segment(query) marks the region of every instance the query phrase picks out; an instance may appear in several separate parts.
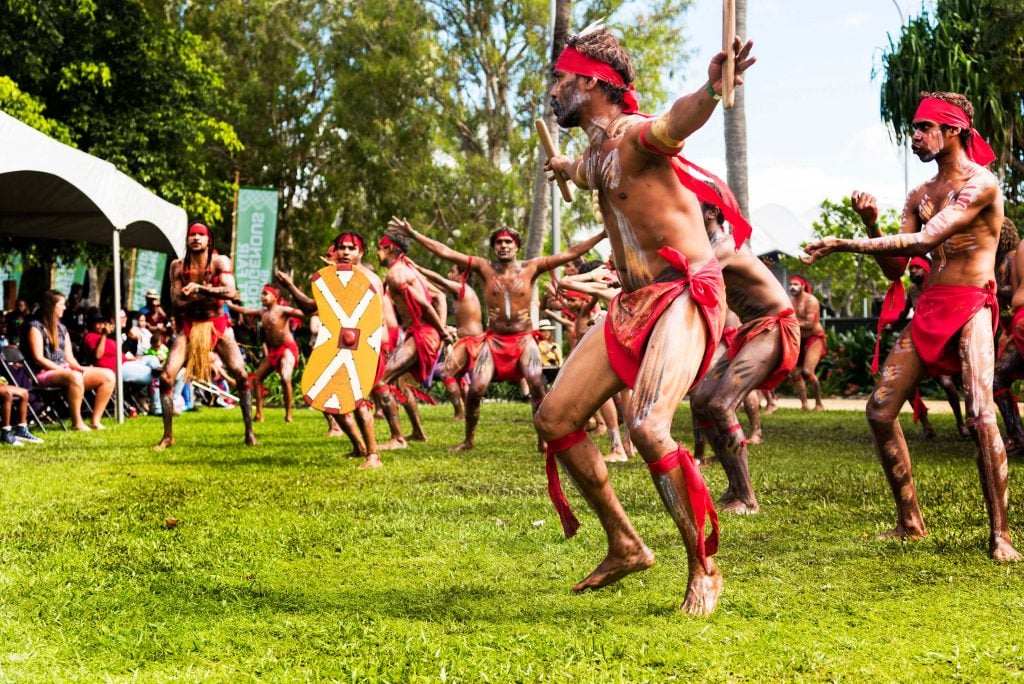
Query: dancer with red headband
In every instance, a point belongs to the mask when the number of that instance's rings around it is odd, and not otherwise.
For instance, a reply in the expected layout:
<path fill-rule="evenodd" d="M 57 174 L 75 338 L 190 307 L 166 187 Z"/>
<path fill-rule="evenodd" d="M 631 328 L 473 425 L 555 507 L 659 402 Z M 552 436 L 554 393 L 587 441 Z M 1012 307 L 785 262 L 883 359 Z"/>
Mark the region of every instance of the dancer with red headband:
<path fill-rule="evenodd" d="M 704 434 L 721 462 L 728 479 L 728 489 L 717 502 L 722 510 L 743 514 L 756 513 L 759 508 L 749 473 L 747 443 L 735 410 L 757 389 L 772 390 L 787 377 L 796 364 L 800 349 L 800 326 L 786 291 L 765 264 L 744 243 L 738 250 L 722 223 L 723 214 L 716 206 L 701 203 L 706 231 L 722 270 L 729 309 L 737 314 L 741 324 L 728 346 L 728 350 L 691 393 L 691 407 L 695 421 L 695 430 Z M 759 428 L 752 421 L 752 431 Z"/>
<path fill-rule="evenodd" d="M 252 398 L 245 363 L 230 326 L 230 319 L 224 309 L 224 302 L 238 299 L 230 258 L 214 251 L 212 234 L 205 224 L 197 223 L 188 228 L 186 257 L 172 261 L 169 274 L 171 302 L 176 310 L 181 326 L 181 334 L 175 339 L 160 379 L 164 434 L 156 448 L 163 449 L 173 444 L 173 384 L 178 373 L 186 363 L 189 377 L 207 381 L 211 374 L 211 353 L 217 354 L 236 383 L 245 429 L 244 443 L 250 446 L 258 444 L 252 426 Z"/>
<path fill-rule="evenodd" d="M 288 305 L 274 286 L 267 284 L 262 288 L 261 297 L 262 309 L 250 309 L 228 304 L 229 308 L 241 315 L 259 317 L 265 337 L 264 356 L 250 378 L 252 388 L 256 394 L 255 421 L 263 422 L 263 381 L 271 371 L 276 371 L 280 375 L 284 394 L 285 414 L 285 423 L 292 423 L 292 408 L 293 390 L 292 377 L 299 358 L 299 350 L 291 331 L 290 319 L 304 317 L 304 312 Z"/>
<path fill-rule="evenodd" d="M 352 444 L 353 454 L 364 459 L 359 469 L 373 469 L 382 466 L 375 434 L 372 402 L 364 401 L 358 403 L 354 412 L 346 414 L 324 414 L 328 424 L 328 437 L 346 435 Z M 347 264 L 362 271 L 370 281 L 375 291 L 382 297 L 384 323 L 388 329 L 397 331 L 398 323 L 389 298 L 383 296 L 384 286 L 379 276 L 362 262 L 366 251 L 366 242 L 364 237 L 356 231 L 346 230 L 339 234 L 328 248 L 325 257 L 320 257 L 328 264 Z M 300 309 L 310 316 L 318 311 L 315 300 L 300 289 L 285 272 L 278 270 L 275 276 L 289 291 Z M 387 358 L 393 346 L 389 338 L 382 343 L 377 376 L 378 381 L 382 377 Z"/>
<path fill-rule="evenodd" d="M 888 278 L 898 279 L 906 266 L 906 257 L 932 254 L 932 269 L 910 325 L 904 330 L 883 365 L 877 387 L 868 402 L 867 413 L 876 448 L 896 504 L 898 516 L 897 527 L 879 536 L 916 539 L 927 535 L 917 498 L 906 441 L 898 423 L 898 413 L 923 376 L 963 372 L 967 423 L 976 444 L 976 459 L 990 525 L 989 552 L 996 561 L 1022 560 L 1011 542 L 1007 514 L 1007 458 L 997 424 L 992 385 L 994 358 L 993 338 L 998 316 L 994 278 L 994 264 L 1003 216 L 1003 197 L 996 177 L 985 167 L 995 156 L 970 124 L 974 109 L 963 95 L 952 93 L 925 93 L 913 121 L 912 151 L 924 162 L 936 161 L 938 174 L 909 193 L 899 234 L 858 239 L 825 238 L 806 245 L 808 264 L 833 252 L 853 252 L 873 255 Z M 871 227 L 870 235 L 877 235 L 877 210 L 854 199 L 854 209 L 863 209 L 862 220 Z"/>
<path fill-rule="evenodd" d="M 381 379 L 373 392 L 379 399 L 391 432 L 390 440 L 379 445 L 381 450 L 403 449 L 408 447 L 407 439 L 402 435 L 393 387 L 402 376 L 409 373 L 417 383 L 424 383 L 430 379 L 440 354 L 442 341 L 454 342 L 454 337 L 447 329 L 441 313 L 435 307 L 435 297 L 431 287 L 419 273 L 407 255 L 409 244 L 406 236 L 389 228 L 379 240 L 377 246 L 378 259 L 387 269 L 385 282 L 397 315 L 404 325 L 406 336 L 391 353 Z M 418 414 L 410 413 L 415 435 L 422 441 L 426 440 Z"/>
<path fill-rule="evenodd" d="M 546 392 L 539 349 L 537 343 L 541 336 L 533 327 L 530 314 L 533 285 L 541 274 L 563 265 L 585 254 L 605 237 L 602 232 L 558 254 L 521 261 L 516 257 L 522 243 L 518 231 L 505 227 L 492 231 L 489 241 L 497 259 L 492 261 L 463 254 L 414 230 L 406 219 L 391 218 L 389 229 L 412 238 L 435 254 L 480 275 L 488 314 L 488 325 L 483 346 L 476 360 L 466 400 L 465 440 L 451 449 L 459 451 L 473 449 L 480 412 L 480 405 L 492 381 L 518 382 L 525 377 L 534 411 L 539 406 Z M 537 449 L 544 450 L 540 440 Z"/>
<path fill-rule="evenodd" d="M 469 375 L 472 371 L 485 341 L 481 305 L 472 283 L 472 268 L 454 264 L 446 277 L 414 263 L 418 271 L 439 288 L 453 295 L 454 299 L 455 331 L 458 339 L 446 354 L 441 378 L 449 393 L 455 412 L 454 419 L 465 420 L 465 404 Z"/>
<path fill-rule="evenodd" d="M 819 379 L 816 374 L 816 369 L 827 350 L 827 337 L 820 320 L 820 302 L 813 294 L 813 288 L 809 280 L 799 274 L 790 277 L 788 290 L 792 306 L 800 326 L 801 339 L 799 355 L 796 365 L 791 374 L 791 378 L 801 401 L 801 408 L 804 412 L 809 410 L 806 385 L 810 383 L 815 399 L 815 411 L 824 410 Z"/>
<path fill-rule="evenodd" d="M 569 536 L 579 527 L 559 484 L 556 459 L 560 461 L 596 512 L 608 538 L 608 554 L 595 570 L 572 588 L 577 592 L 604 586 L 650 566 L 655 558 L 632 526 L 610 484 L 601 454 L 583 429 L 588 418 L 613 394 L 628 386 L 635 388 L 624 412 L 631 439 L 650 470 L 653 482 L 685 543 L 689 574 L 683 611 L 707 615 L 715 610 L 722 587 L 722 575 L 711 558 L 718 546 L 717 518 L 706 486 L 689 451 L 673 438 L 670 428 L 680 401 L 706 372 L 724 328 L 725 294 L 721 271 L 702 223 L 701 200 L 719 207 L 733 226 L 736 248 L 749 236 L 749 227 L 723 182 L 721 197 L 696 174 L 711 177 L 680 156 L 686 139 L 709 120 L 721 96 L 725 51 L 712 57 L 706 82 L 695 91 L 676 100 L 666 112 L 653 118 L 637 113 L 631 59 L 608 30 L 598 27 L 570 37 L 554 68 L 551 102 L 561 128 L 580 127 L 587 133 L 591 145 L 578 160 L 558 156 L 548 161 L 547 170 L 564 174 L 582 188 L 596 190 L 623 292 L 611 303 L 607 318 L 582 340 L 564 366 L 534 420 L 539 432 L 548 442 L 549 492 Z M 735 86 L 752 63 L 751 46 L 736 38 L 731 48 L 735 55 Z M 705 540 L 705 526 L 710 516 L 713 530 Z"/>

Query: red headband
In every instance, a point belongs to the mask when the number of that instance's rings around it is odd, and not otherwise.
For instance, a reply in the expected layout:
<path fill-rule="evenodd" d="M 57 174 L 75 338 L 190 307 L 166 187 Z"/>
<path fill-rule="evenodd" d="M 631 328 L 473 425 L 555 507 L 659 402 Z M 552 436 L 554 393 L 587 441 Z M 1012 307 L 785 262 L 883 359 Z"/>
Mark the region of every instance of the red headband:
<path fill-rule="evenodd" d="M 399 251 L 402 251 L 401 247 L 394 242 L 388 237 L 385 235 L 380 238 L 378 242 L 378 247 L 388 247 L 396 249 Z"/>
<path fill-rule="evenodd" d="M 910 267 L 916 266 L 922 268 L 925 272 L 930 274 L 931 268 L 931 263 L 926 259 L 922 257 L 916 256 L 910 260 L 909 265 Z"/>
<path fill-rule="evenodd" d="M 189 227 L 188 232 L 189 237 L 193 234 L 203 234 L 210 238 L 211 234 L 209 228 L 205 225 L 201 223 L 194 223 Z"/>
<path fill-rule="evenodd" d="M 914 122 L 925 120 L 957 127 L 970 132 L 970 136 L 965 151 L 967 157 L 972 161 L 980 165 L 985 166 L 995 160 L 996 156 L 990 146 L 972 126 L 970 119 L 962 108 L 940 99 L 927 97 L 921 100 L 913 119 Z"/>
<path fill-rule="evenodd" d="M 796 281 L 802 283 L 805 289 L 808 293 L 814 292 L 811 284 L 808 280 L 803 277 L 798 275 L 790 276 L 790 282 Z"/>
<path fill-rule="evenodd" d="M 556 61 L 555 70 L 587 77 L 592 77 L 610 84 L 616 87 L 625 89 L 623 113 L 631 114 L 638 111 L 638 97 L 635 89 L 632 84 L 627 85 L 620 74 L 608 63 L 592 58 L 581 53 L 573 47 L 568 46 L 562 52 Z"/>
<path fill-rule="evenodd" d="M 265 292 L 270 292 L 276 299 L 280 299 L 280 295 L 277 289 L 272 286 L 268 284 L 263 286 L 262 291 Z"/>
<path fill-rule="evenodd" d="M 355 245 L 362 251 L 365 252 L 366 248 L 365 244 L 361 237 L 351 232 L 342 232 L 335 240 L 334 244 L 336 249 L 345 242 L 345 238 L 350 238 Z"/>
<path fill-rule="evenodd" d="M 511 239 L 516 243 L 517 247 L 521 247 L 520 239 L 515 235 L 508 231 L 503 230 L 494 234 L 493 241 L 495 241 L 502 236 L 507 237 Z"/>

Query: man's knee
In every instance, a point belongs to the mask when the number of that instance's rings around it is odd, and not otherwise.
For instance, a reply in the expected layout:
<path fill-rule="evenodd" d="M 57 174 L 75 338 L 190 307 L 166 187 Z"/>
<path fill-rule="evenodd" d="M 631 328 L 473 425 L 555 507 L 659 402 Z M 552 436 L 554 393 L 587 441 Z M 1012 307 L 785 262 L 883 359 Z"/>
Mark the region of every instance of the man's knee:
<path fill-rule="evenodd" d="M 865 412 L 867 420 L 872 427 L 877 426 L 889 425 L 898 419 L 899 412 L 902 402 L 898 404 L 892 397 L 890 388 L 877 388 L 868 399 Z"/>
<path fill-rule="evenodd" d="M 653 425 L 654 421 L 642 421 L 637 425 L 633 419 L 633 415 L 628 415 L 628 421 L 630 439 L 642 455 L 654 455 L 662 453 L 668 447 L 673 447 L 676 443 L 668 426 Z"/>
<path fill-rule="evenodd" d="M 551 441 L 574 431 L 572 423 L 565 417 L 564 413 L 553 408 L 549 402 L 542 402 L 533 416 L 534 426 L 539 436 L 546 441 Z"/>

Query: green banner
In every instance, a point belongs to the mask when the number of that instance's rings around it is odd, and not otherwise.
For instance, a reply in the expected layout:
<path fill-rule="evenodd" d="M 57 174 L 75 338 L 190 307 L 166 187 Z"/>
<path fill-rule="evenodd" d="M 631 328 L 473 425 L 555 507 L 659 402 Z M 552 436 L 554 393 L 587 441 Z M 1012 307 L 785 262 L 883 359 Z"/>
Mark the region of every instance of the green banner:
<path fill-rule="evenodd" d="M 260 294 L 263 286 L 272 282 L 277 216 L 278 193 L 275 189 L 240 188 L 238 196 L 237 227 L 233 257 L 233 266 L 236 284 L 243 304 L 248 307 L 258 308 L 260 304 Z"/>
<path fill-rule="evenodd" d="M 0 263 L 0 282 L 12 280 L 16 283 L 15 289 L 20 288 L 20 282 L 23 270 L 21 257 L 20 253 L 13 253 Z"/>
<path fill-rule="evenodd" d="M 131 289 L 130 296 L 130 309 L 137 311 L 145 305 L 145 294 L 149 290 L 161 291 L 167 260 L 167 255 L 163 253 L 140 249 L 136 251 L 135 265 L 130 285 Z"/>
<path fill-rule="evenodd" d="M 73 284 L 85 284 L 86 266 L 82 261 L 77 261 L 71 265 L 64 265 L 58 262 L 54 267 L 53 282 L 53 289 L 68 295 L 70 289 Z"/>

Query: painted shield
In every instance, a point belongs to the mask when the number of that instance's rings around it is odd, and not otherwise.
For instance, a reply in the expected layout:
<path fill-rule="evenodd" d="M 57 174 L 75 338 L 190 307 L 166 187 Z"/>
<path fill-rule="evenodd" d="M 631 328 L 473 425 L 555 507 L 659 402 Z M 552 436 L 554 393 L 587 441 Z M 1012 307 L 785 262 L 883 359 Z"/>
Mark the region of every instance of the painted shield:
<path fill-rule="evenodd" d="M 375 290 L 364 272 L 344 263 L 320 269 L 313 277 L 312 289 L 321 322 L 321 326 L 302 375 L 301 386 L 305 401 L 314 408 L 327 413 L 344 414 L 354 410 L 358 401 L 369 397 L 376 379 L 382 342 L 386 337 L 381 296 Z"/>

